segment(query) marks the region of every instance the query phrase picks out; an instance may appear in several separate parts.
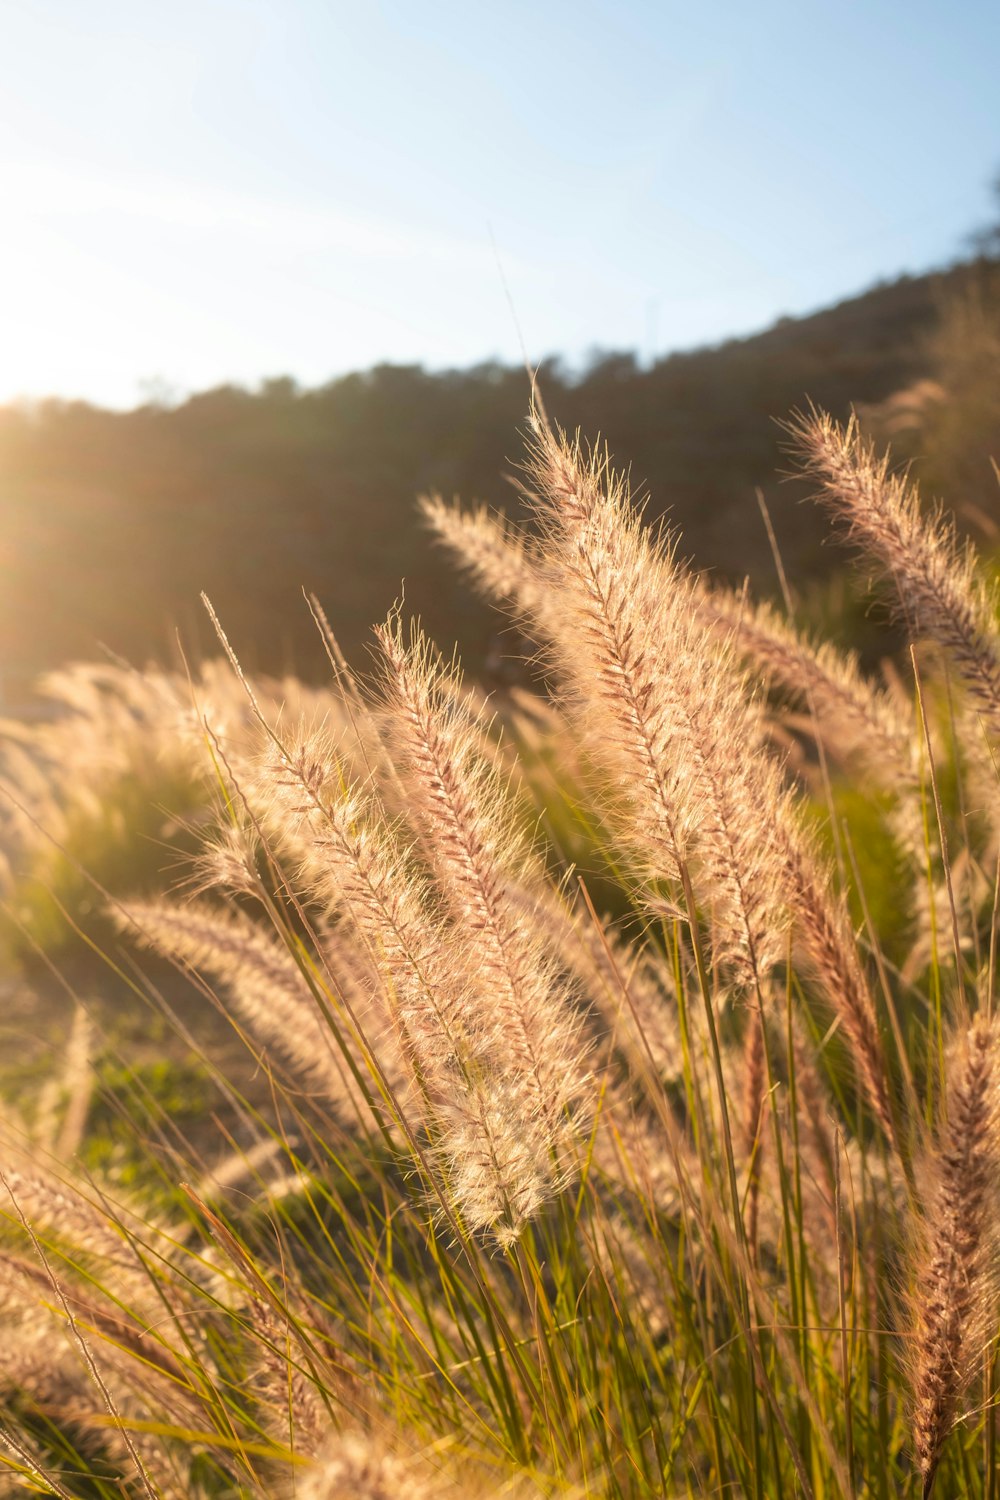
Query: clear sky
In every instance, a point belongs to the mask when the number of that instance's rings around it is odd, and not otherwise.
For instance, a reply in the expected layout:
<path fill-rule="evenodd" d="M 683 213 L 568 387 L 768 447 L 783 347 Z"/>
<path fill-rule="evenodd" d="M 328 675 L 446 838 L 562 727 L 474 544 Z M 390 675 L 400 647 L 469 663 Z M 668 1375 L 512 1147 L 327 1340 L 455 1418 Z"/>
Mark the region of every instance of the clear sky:
<path fill-rule="evenodd" d="M 1000 168 L 1000 0 L 852 0 L 838 4 L 801 0 L 620 0 L 462 0 L 0 0 L 0 399 L 53 393 L 127 407 L 155 380 L 178 392 L 287 373 L 308 384 L 383 360 L 450 367 L 520 352 L 504 279 L 531 359 L 557 352 L 576 362 L 595 346 L 660 353 L 743 333 L 849 295 L 878 279 L 943 263 L 960 251 L 965 233 L 995 214 L 988 184 Z"/>

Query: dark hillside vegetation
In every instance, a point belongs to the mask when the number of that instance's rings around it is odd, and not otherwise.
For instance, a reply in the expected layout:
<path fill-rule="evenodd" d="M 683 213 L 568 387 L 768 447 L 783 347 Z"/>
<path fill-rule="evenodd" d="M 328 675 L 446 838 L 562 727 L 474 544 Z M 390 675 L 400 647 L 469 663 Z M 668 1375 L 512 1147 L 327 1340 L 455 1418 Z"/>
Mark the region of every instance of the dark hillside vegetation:
<path fill-rule="evenodd" d="M 32 676 L 68 658 L 92 657 L 104 648 L 134 661 L 175 653 L 175 628 L 193 653 L 210 644 L 197 596 L 208 591 L 250 668 L 316 677 L 326 668 L 300 589 L 318 592 L 349 655 L 362 660 L 370 620 L 390 605 L 405 579 L 407 603 L 439 638 L 461 637 L 470 669 L 481 668 L 496 628 L 421 534 L 413 500 L 429 489 L 518 511 L 508 474 L 529 397 L 525 372 L 488 363 L 472 370 L 431 374 L 418 367 L 384 366 L 303 391 L 288 379 L 271 380 L 254 392 L 229 386 L 196 395 L 175 408 L 148 405 L 124 414 L 58 401 L 0 411 L 0 655 L 7 703 L 15 702 Z M 667 512 L 683 531 L 685 554 L 733 581 L 749 573 L 758 593 L 772 591 L 774 569 L 753 491 L 764 490 L 791 575 L 801 581 L 826 576 L 837 559 L 812 508 L 801 506 L 802 485 L 782 484 L 782 436 L 776 420 L 810 399 L 842 418 L 853 403 L 876 409 L 918 381 L 940 378 L 934 341 L 943 306 L 957 305 L 978 275 L 986 299 L 997 287 L 984 263 L 927 277 L 901 279 L 807 318 L 785 319 L 758 336 L 667 358 L 644 370 L 630 354 L 601 354 L 579 378 L 550 361 L 540 373 L 547 406 L 562 424 L 604 437 L 614 452 L 631 456 L 633 482 L 650 493 L 649 516 Z M 985 459 L 977 472 L 981 495 L 943 495 L 958 510 L 970 498 L 981 513 L 993 504 L 992 477 Z M 989 439 L 996 405 L 983 412 L 965 393 L 963 410 L 978 411 L 975 454 L 1000 451 Z M 962 434 L 947 430 L 949 474 Z M 920 439 L 903 438 L 903 451 L 921 460 Z M 977 367 L 962 378 L 989 385 L 988 375 Z"/>

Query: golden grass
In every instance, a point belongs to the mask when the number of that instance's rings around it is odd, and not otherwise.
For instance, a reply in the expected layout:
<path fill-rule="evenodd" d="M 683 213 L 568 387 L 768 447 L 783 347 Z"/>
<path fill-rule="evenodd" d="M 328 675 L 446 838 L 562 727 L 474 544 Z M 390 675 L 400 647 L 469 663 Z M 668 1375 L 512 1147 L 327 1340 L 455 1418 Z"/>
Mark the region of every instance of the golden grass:
<path fill-rule="evenodd" d="M 898 589 L 915 642 L 913 691 L 868 680 L 856 662 L 771 609 L 706 586 L 639 519 L 622 476 L 533 411 L 524 481 L 538 526 L 531 534 L 427 500 L 424 515 L 478 584 L 529 628 L 542 651 L 547 692 L 488 702 L 397 614 L 378 630 L 379 670 L 367 684 L 348 675 L 331 639 L 332 688 L 250 683 L 233 653 L 194 679 L 77 669 L 59 687 L 73 717 L 13 739 L 4 762 L 11 913 L 81 808 L 103 805 L 123 777 L 182 774 L 200 790 L 191 822 L 200 851 L 155 892 L 95 888 L 94 903 L 114 921 L 86 934 L 140 997 L 153 994 L 139 955 L 156 950 L 230 1019 L 256 1062 L 250 1086 L 207 1052 L 220 1138 L 186 1145 L 136 1072 L 133 1103 L 154 1126 L 124 1169 L 101 1151 L 87 1058 L 97 1033 L 78 1018 L 61 1084 L 3 1128 L 1 1427 L 13 1489 L 68 1496 L 528 1496 L 785 1496 L 996 1495 L 994 1373 L 997 1327 L 996 799 L 991 747 L 1000 712 L 991 587 L 945 525 L 857 439 L 816 414 L 794 424 L 807 468 Z M 894 962 L 869 916 L 870 882 L 893 878 L 910 921 L 911 962 Z M 900 855 L 891 873 L 870 861 L 842 811 L 845 788 L 883 817 Z"/>

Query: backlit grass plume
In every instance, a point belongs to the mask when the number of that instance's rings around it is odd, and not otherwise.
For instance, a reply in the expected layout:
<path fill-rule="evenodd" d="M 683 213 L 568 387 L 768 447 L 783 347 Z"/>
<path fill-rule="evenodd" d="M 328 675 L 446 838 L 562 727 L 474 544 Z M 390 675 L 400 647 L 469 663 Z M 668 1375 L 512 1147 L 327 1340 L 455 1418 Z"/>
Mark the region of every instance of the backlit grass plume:
<path fill-rule="evenodd" d="M 888 457 L 880 458 L 861 434 L 854 418 L 844 428 L 822 413 L 814 412 L 794 420 L 788 427 L 805 475 L 817 483 L 819 498 L 843 521 L 849 537 L 880 563 L 894 585 L 899 611 L 907 623 L 939 644 L 966 683 L 993 736 L 1000 733 L 1000 651 L 996 631 L 996 590 L 982 579 L 972 547 L 959 542 L 954 525 L 939 513 L 924 514 L 916 488 L 891 469 Z"/>
<path fill-rule="evenodd" d="M 915 1328 L 912 1362 L 914 1431 L 925 1496 L 930 1494 L 945 1441 L 959 1414 L 959 1403 L 969 1387 L 980 1380 L 992 1357 L 1000 1316 L 1000 1077 L 996 1025 L 979 1016 L 953 1050 L 948 1069 L 948 1112 L 934 1150 L 925 1163 L 921 1185 L 923 1200 L 911 1303 Z"/>

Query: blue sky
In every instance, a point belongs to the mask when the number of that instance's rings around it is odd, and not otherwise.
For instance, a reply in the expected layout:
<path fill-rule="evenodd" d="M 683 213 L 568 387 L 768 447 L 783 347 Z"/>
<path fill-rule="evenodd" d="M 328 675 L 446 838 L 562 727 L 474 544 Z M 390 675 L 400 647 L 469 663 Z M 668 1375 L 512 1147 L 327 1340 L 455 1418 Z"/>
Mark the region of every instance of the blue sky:
<path fill-rule="evenodd" d="M 995 212 L 988 185 L 1000 167 L 1000 4 L 900 2 L 599 3 L 289 0 L 0 0 L 0 399 L 52 393 L 129 406 L 154 379 L 177 392 L 287 373 L 308 384 L 385 359 L 452 367 L 488 358 L 559 353 L 576 362 L 595 346 L 661 353 L 744 333 L 846 296 L 880 278 L 945 262 L 962 249 L 963 234 Z"/>

